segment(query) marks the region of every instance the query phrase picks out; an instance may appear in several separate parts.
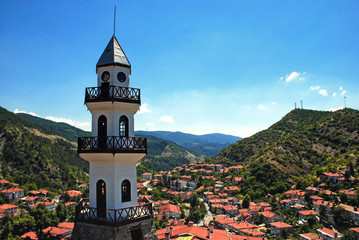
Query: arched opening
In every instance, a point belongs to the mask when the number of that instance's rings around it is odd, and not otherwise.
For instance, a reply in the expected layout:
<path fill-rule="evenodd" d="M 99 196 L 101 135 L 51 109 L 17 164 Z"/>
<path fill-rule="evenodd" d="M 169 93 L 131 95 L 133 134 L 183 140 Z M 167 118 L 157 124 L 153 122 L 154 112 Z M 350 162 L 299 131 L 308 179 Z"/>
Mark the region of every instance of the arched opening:
<path fill-rule="evenodd" d="M 120 117 L 119 126 L 120 124 L 119 129 L 119 136 L 122 137 L 128 137 L 129 135 L 129 122 L 127 117 L 126 116 L 122 116 Z"/>
<path fill-rule="evenodd" d="M 122 192 L 122 202 L 126 202 L 131 201 L 131 186 L 130 181 L 126 179 L 122 183 L 122 188 L 121 186 Z"/>
<path fill-rule="evenodd" d="M 106 216 L 106 185 L 104 181 L 102 180 L 98 180 L 96 186 L 96 191 L 97 213 L 97 217 L 105 218 Z"/>
<path fill-rule="evenodd" d="M 107 118 L 103 115 L 101 115 L 98 120 L 98 142 L 99 148 L 106 148 L 106 144 L 107 130 Z"/>

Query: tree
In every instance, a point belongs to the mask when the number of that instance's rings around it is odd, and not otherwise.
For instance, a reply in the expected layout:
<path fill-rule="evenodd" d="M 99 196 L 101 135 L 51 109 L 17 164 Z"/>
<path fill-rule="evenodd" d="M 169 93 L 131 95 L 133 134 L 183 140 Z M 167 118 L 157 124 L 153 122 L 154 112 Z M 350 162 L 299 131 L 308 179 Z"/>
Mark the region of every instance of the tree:
<path fill-rule="evenodd" d="M 242 204 L 242 208 L 249 208 L 251 200 L 250 196 L 247 194 L 246 194 L 243 200 Z"/>
<path fill-rule="evenodd" d="M 62 222 L 66 220 L 67 218 L 68 213 L 67 208 L 64 204 L 61 203 L 56 206 L 56 215 L 58 218 L 60 222 Z"/>
<path fill-rule="evenodd" d="M 350 215 L 344 208 L 340 206 L 335 206 L 333 210 L 333 216 L 336 223 L 341 226 L 346 226 L 350 224 L 351 224 L 351 219 Z"/>
<path fill-rule="evenodd" d="M 343 232 L 342 240 L 356 240 L 356 238 L 355 234 L 350 230 L 348 229 Z"/>
<path fill-rule="evenodd" d="M 44 204 L 39 204 L 38 206 L 30 211 L 30 215 L 34 217 L 35 221 L 35 229 L 38 231 L 40 231 L 45 228 L 51 225 L 52 224 L 51 213 L 46 207 Z"/>

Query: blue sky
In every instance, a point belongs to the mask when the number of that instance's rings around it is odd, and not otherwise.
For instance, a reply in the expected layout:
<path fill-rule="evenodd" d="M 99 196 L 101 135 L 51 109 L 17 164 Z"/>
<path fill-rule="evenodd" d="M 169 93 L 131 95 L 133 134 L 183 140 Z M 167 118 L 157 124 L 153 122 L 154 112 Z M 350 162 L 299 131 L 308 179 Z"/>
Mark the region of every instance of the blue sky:
<path fill-rule="evenodd" d="M 116 35 L 132 65 L 131 87 L 140 88 L 143 106 L 140 113 L 135 114 L 135 130 L 159 130 L 180 131 L 197 134 L 218 132 L 246 137 L 265 129 L 280 119 L 303 100 L 304 109 L 333 110 L 343 107 L 346 95 L 347 107 L 359 109 L 359 24 L 359 1 L 207 1 L 176 1 L 172 0 L 130 1 L 82 1 L 0 1 L 0 74 L 1 78 L 0 105 L 11 111 L 31 112 L 41 117 L 58 121 L 62 120 L 84 129 L 90 130 L 91 115 L 84 105 L 85 88 L 96 86 L 95 66 L 113 33 L 113 7 L 117 4 L 117 18 Z"/>

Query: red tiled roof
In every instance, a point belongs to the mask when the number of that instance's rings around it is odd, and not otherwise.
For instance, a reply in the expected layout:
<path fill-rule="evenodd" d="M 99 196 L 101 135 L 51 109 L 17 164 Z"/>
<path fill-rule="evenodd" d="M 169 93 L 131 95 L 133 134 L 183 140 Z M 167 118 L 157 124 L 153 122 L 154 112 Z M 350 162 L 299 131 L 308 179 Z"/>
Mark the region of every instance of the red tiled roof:
<path fill-rule="evenodd" d="M 263 211 L 265 212 L 260 212 L 258 213 L 262 215 L 266 218 L 273 218 L 275 215 L 275 213 L 267 211 Z"/>
<path fill-rule="evenodd" d="M 316 212 L 313 210 L 306 210 L 302 211 L 299 211 L 299 215 L 300 214 L 305 216 L 316 215 Z"/>
<path fill-rule="evenodd" d="M 227 224 L 234 223 L 235 222 L 233 218 L 224 218 L 220 219 L 217 219 L 214 221 L 220 224 Z"/>
<path fill-rule="evenodd" d="M 24 189 L 14 188 L 9 188 L 11 189 L 6 189 L 1 192 L 3 193 L 12 193 L 24 191 Z"/>
<path fill-rule="evenodd" d="M 45 234 L 46 233 L 50 232 L 51 235 L 62 235 L 66 233 L 71 232 L 72 230 L 65 228 L 53 227 L 49 227 L 42 230 Z"/>
<path fill-rule="evenodd" d="M 293 226 L 283 222 L 273 222 L 275 223 L 270 223 L 271 226 L 278 228 L 290 228 Z"/>
<path fill-rule="evenodd" d="M 59 229 L 60 228 L 73 229 L 74 227 L 74 223 L 72 222 L 62 222 L 58 224 Z"/>
<path fill-rule="evenodd" d="M 236 223 L 230 224 L 230 226 L 238 230 L 245 229 L 249 229 L 258 228 L 258 226 L 247 222 L 239 222 L 241 223 Z"/>
<path fill-rule="evenodd" d="M 71 190 L 67 191 L 67 192 L 70 197 L 75 197 L 83 195 L 82 194 L 82 192 L 75 190 Z"/>
<path fill-rule="evenodd" d="M 159 214 L 162 215 L 164 213 L 174 213 L 181 214 L 181 211 L 178 205 L 168 204 L 166 205 L 162 205 L 164 206 L 159 207 Z"/>
<path fill-rule="evenodd" d="M 18 208 L 18 206 L 9 204 L 2 204 L 4 205 L 0 205 L 0 209 L 7 210 L 7 209 L 11 209 Z"/>
<path fill-rule="evenodd" d="M 38 240 L 37 235 L 35 232 L 29 232 L 24 234 L 20 237 L 24 239 L 27 237 L 28 237 L 32 240 Z"/>
<path fill-rule="evenodd" d="M 355 228 L 350 228 L 350 231 L 351 229 L 354 233 L 355 232 L 359 233 L 359 227 Z"/>
<path fill-rule="evenodd" d="M 335 233 L 337 233 L 339 237 L 340 235 L 341 237 L 341 234 L 334 231 L 328 228 L 323 227 L 318 229 L 317 230 L 317 231 L 322 233 L 323 234 L 328 235 L 332 237 L 334 237 Z"/>
<path fill-rule="evenodd" d="M 9 184 L 10 182 L 6 180 L 0 180 L 0 183 L 3 184 Z"/>

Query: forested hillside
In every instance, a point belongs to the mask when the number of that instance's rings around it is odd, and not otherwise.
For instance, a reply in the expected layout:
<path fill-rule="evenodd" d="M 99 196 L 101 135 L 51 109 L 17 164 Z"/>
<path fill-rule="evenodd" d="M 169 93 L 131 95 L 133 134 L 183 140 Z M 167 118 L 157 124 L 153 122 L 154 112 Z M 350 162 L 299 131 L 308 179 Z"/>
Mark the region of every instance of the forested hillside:
<path fill-rule="evenodd" d="M 165 131 L 136 131 L 136 134 L 149 135 L 168 140 L 173 142 L 181 146 L 188 148 L 205 155 L 211 157 L 218 153 L 224 148 L 237 141 L 242 139 L 242 138 L 230 135 L 221 134 L 217 133 L 200 135 L 189 134 L 189 133 Z"/>
<path fill-rule="evenodd" d="M 157 172 L 163 170 L 167 171 L 178 166 L 192 162 L 204 161 L 206 157 L 202 154 L 187 148 L 178 145 L 170 141 L 152 136 L 146 135 L 135 135 L 141 137 L 146 137 L 148 145 L 148 156 L 144 158 L 141 162 L 145 169 L 139 168 L 140 173 L 147 171 L 155 171 Z"/>
<path fill-rule="evenodd" d="M 3 108 L 0 108 L 0 162 L 1 166 L 0 173 L 0 178 L 6 178 L 14 182 L 18 183 L 23 187 L 29 186 L 29 188 L 44 188 L 56 190 L 76 187 L 79 182 L 87 182 L 88 163 L 76 155 L 76 145 L 65 138 L 58 135 L 56 131 L 51 130 L 43 126 L 25 119 L 10 112 Z"/>
<path fill-rule="evenodd" d="M 230 165 L 241 164 L 245 165 L 253 177 L 251 184 L 258 184 L 258 189 L 271 186 L 273 188 L 286 188 L 291 184 L 303 181 L 307 183 L 314 181 L 311 177 L 324 171 L 329 171 L 336 172 L 340 171 L 345 172 L 348 166 L 352 164 L 358 164 L 359 150 L 359 111 L 351 109 L 345 109 L 334 112 L 327 112 L 297 109 L 290 112 L 279 121 L 266 130 L 260 132 L 254 135 L 229 146 L 207 162 L 222 163 Z"/>

